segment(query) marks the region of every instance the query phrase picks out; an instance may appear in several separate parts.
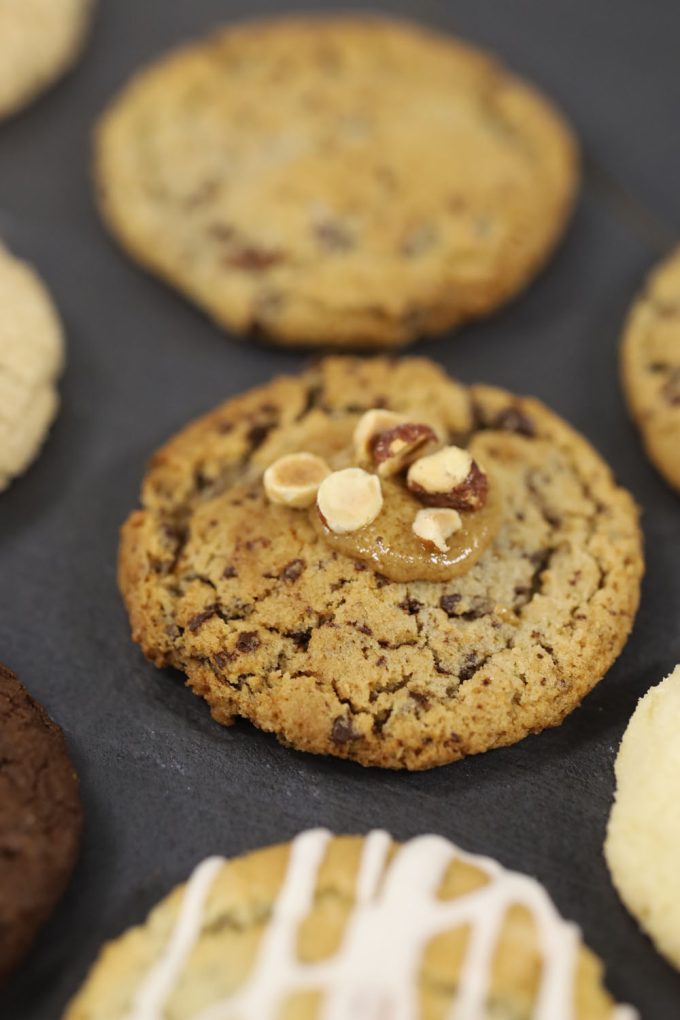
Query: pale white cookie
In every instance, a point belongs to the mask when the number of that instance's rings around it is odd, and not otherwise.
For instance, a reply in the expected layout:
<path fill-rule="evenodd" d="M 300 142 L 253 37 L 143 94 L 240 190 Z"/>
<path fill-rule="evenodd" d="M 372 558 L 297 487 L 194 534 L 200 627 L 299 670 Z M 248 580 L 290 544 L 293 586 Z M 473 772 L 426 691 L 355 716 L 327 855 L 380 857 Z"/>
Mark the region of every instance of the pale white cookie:
<path fill-rule="evenodd" d="M 0 0 L 0 118 L 9 115 L 22 107 L 67 70 L 78 55 L 89 20 L 93 0 Z"/>
<path fill-rule="evenodd" d="M 638 704 L 624 735 L 616 762 L 617 792 L 609 822 L 605 853 L 614 883 L 625 904 L 654 942 L 657 948 L 671 963 L 680 969 L 680 757 L 680 665 L 663 682 L 649 691 Z"/>
<path fill-rule="evenodd" d="M 0 243 L 0 490 L 6 488 L 14 477 L 24 471 L 36 456 L 46 436 L 58 408 L 57 378 L 62 368 L 64 352 L 62 327 L 56 310 L 46 288 L 30 266 L 14 257 Z"/>

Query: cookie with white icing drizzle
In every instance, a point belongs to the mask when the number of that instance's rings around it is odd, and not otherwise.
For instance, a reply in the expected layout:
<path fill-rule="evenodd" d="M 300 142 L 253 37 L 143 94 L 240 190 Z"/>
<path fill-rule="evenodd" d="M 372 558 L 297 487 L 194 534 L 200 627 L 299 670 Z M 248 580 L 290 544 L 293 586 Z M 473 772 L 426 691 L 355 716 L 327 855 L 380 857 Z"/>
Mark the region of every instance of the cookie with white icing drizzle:
<path fill-rule="evenodd" d="M 635 1020 L 635 1010 L 615 1004 L 602 985 L 601 963 L 583 944 L 577 927 L 561 918 L 544 889 L 534 879 L 506 870 L 493 860 L 465 853 L 440 836 L 422 836 L 400 846 L 379 830 L 362 837 L 334 837 L 325 830 L 313 830 L 300 834 L 291 844 L 272 847 L 229 862 L 217 857 L 202 862 L 186 885 L 177 889 L 151 913 L 149 920 L 106 947 L 64 1020 Z"/>

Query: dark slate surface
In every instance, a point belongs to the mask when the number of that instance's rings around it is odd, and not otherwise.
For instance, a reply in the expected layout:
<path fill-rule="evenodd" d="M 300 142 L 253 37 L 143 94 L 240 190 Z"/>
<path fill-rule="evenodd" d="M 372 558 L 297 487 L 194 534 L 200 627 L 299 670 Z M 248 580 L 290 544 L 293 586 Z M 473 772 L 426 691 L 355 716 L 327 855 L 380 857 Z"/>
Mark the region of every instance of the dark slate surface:
<path fill-rule="evenodd" d="M 87 821 L 82 859 L 67 896 L 0 1003 L 0 1016 L 9 1020 L 56 1020 L 103 942 L 144 917 L 151 905 L 208 853 L 232 854 L 292 836 L 304 827 L 323 824 L 344 832 L 384 826 L 401 838 L 431 829 L 538 877 L 606 962 L 610 988 L 650 1020 L 677 1020 L 680 1010 L 680 977 L 665 964 L 617 901 L 600 851 L 611 798 L 614 751 L 637 698 L 680 660 L 679 501 L 649 468 L 624 412 L 616 378 L 616 345 L 626 307 L 644 272 L 672 239 L 680 208 L 677 45 L 680 9 L 672 0 L 593 5 L 585 0 L 469 0 L 379 5 L 454 30 L 496 50 L 561 102 L 584 141 L 587 180 L 574 224 L 559 255 L 531 290 L 497 318 L 419 347 L 467 381 L 484 380 L 540 396 L 590 437 L 643 506 L 648 562 L 642 606 L 631 641 L 604 683 L 562 727 L 516 746 L 425 774 L 392 774 L 293 753 L 244 723 L 223 731 L 174 674 L 156 672 L 132 645 L 113 576 L 118 526 L 135 502 L 145 459 L 166 435 L 228 395 L 302 364 L 302 356 L 235 344 L 180 299 L 128 263 L 103 234 L 92 204 L 88 175 L 89 134 L 93 117 L 132 70 L 170 45 L 229 17 L 254 13 L 249 4 L 211 0 L 103 0 L 90 47 L 78 70 L 36 105 L 0 128 L 0 235 L 39 267 L 54 291 L 68 330 L 69 354 L 61 414 L 40 462 L 0 500 L 0 657 L 15 669 L 66 730 L 82 782 Z"/>

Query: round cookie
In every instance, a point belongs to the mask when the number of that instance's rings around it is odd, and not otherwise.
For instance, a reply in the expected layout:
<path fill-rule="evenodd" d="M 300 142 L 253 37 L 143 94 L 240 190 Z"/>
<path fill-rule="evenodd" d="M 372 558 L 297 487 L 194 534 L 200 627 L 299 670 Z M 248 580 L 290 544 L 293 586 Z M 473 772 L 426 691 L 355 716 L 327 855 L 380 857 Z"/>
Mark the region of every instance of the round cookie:
<path fill-rule="evenodd" d="M 40 927 L 48 917 L 61 895 L 71 874 L 78 852 L 81 828 L 81 811 L 78 781 L 69 758 L 62 732 L 9 669 L 0 664 L 0 861 L 0 979 L 7 975 L 26 953 Z"/>
<path fill-rule="evenodd" d="M 214 717 L 225 725 L 243 716 L 297 749 L 348 757 L 367 765 L 421 770 L 508 743 L 561 722 L 605 673 L 624 646 L 637 607 L 643 566 L 636 506 L 588 443 L 540 403 L 485 386 L 463 387 L 428 360 L 329 358 L 297 377 L 282 377 L 229 401 L 181 432 L 152 458 L 142 491 L 142 505 L 123 526 L 118 575 L 136 641 L 155 664 L 184 670 L 190 687 L 209 702 Z M 465 575 L 448 582 L 394 582 L 325 544 L 307 512 L 268 503 L 262 483 L 263 471 L 280 456 L 302 449 L 329 459 L 349 441 L 361 413 L 376 406 L 437 423 L 441 433 L 463 444 L 490 470 L 501 495 L 502 521 L 494 541 Z"/>
<path fill-rule="evenodd" d="M 2 312 L 0 319 L 0 490 L 6 488 L 14 477 L 22 473 L 36 457 L 59 407 L 56 380 L 62 370 L 64 351 L 63 332 L 56 310 L 44 285 L 29 265 L 13 257 L 0 243 L 0 305 Z"/>
<path fill-rule="evenodd" d="M 506 870 L 492 860 L 467 854 L 439 836 L 422 836 L 400 846 L 379 830 L 361 837 L 333 837 L 323 829 L 303 833 L 290 844 L 272 847 L 229 862 L 211 857 L 197 868 L 187 886 L 179 887 L 154 910 L 146 922 L 106 947 L 64 1020 L 149 1020 L 171 1014 L 174 1020 L 322 1020 L 438 1019 L 454 1015 L 489 1020 L 493 1017 L 531 1017 L 535 1020 L 635 1020 L 635 1011 L 615 1005 L 602 985 L 602 964 L 582 943 L 578 929 L 560 917 L 544 889 L 532 879 Z"/>
<path fill-rule="evenodd" d="M 623 387 L 630 411 L 640 430 L 648 456 L 670 484 L 680 491 L 680 248 L 650 275 L 645 290 L 638 298 L 630 314 L 622 340 L 621 357 Z"/>
<path fill-rule="evenodd" d="M 562 232 L 573 203 L 578 173 L 574 140 L 557 112 L 532 88 L 468 45 L 405 23 L 379 17 L 310 15 L 231 26 L 185 47 L 137 75 L 105 114 L 97 134 L 95 163 L 101 209 L 108 226 L 133 257 L 185 293 L 225 327 L 238 333 L 258 332 L 281 344 L 395 347 L 489 312 L 524 287 L 548 256 Z"/>
<path fill-rule="evenodd" d="M 680 814 L 678 810 L 678 791 L 680 787 L 680 744 L 678 740 L 678 723 L 680 719 L 680 666 L 660 684 L 649 691 L 640 701 L 626 729 L 616 761 L 616 797 L 609 821 L 605 853 L 614 883 L 623 901 L 662 954 L 680 970 Z"/>
<path fill-rule="evenodd" d="M 80 50 L 88 23 L 93 0 L 0 0 L 0 118 L 8 116 L 23 107 L 65 72 L 75 60 Z"/>

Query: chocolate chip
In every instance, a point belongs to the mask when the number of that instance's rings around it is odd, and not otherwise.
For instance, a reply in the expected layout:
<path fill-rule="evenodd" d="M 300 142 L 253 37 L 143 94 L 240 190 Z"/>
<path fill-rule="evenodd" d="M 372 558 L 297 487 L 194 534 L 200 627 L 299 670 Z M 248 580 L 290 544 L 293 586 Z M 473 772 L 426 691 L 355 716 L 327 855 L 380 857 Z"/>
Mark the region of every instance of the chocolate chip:
<path fill-rule="evenodd" d="M 521 410 L 515 406 L 510 406 L 499 413 L 494 419 L 492 423 L 492 428 L 513 432 L 529 437 L 535 436 L 535 427 L 533 421 Z"/>
<path fill-rule="evenodd" d="M 460 735 L 455 732 L 451 732 L 449 736 L 449 740 L 452 742 L 456 743 L 460 743 L 462 739 Z"/>
<path fill-rule="evenodd" d="M 421 603 L 411 596 L 407 596 L 402 602 L 398 604 L 400 609 L 410 615 L 416 615 L 422 607 Z"/>
<path fill-rule="evenodd" d="M 286 254 L 279 249 L 270 249 L 253 245 L 239 245 L 224 254 L 223 259 L 227 265 L 248 271 L 262 271 L 286 260 Z"/>
<path fill-rule="evenodd" d="M 202 625 L 206 621 L 218 613 L 219 608 L 218 604 L 213 604 L 193 616 L 188 623 L 188 629 L 193 633 L 197 631 Z"/>
<path fill-rule="evenodd" d="M 350 720 L 344 717 L 337 717 L 333 723 L 331 733 L 331 738 L 335 744 L 341 744 L 347 743 L 353 740 L 358 739 L 359 735 L 354 731 Z"/>
<path fill-rule="evenodd" d="M 311 639 L 312 630 L 310 629 L 298 631 L 286 632 L 286 636 L 293 641 L 300 650 L 307 651 L 308 646 Z"/>
<path fill-rule="evenodd" d="M 461 595 L 456 593 L 442 596 L 440 599 L 440 606 L 447 615 L 452 616 L 456 615 L 456 609 L 461 600 Z"/>
<path fill-rule="evenodd" d="M 673 406 L 680 404 L 680 368 L 676 368 L 671 373 L 668 379 L 664 385 L 661 392 L 665 400 Z"/>
<path fill-rule="evenodd" d="M 219 652 L 214 655 L 213 660 L 218 669 L 222 670 L 226 669 L 230 662 L 233 657 L 232 654 L 225 652 Z"/>
<path fill-rule="evenodd" d="M 279 575 L 281 579 L 287 582 L 292 583 L 298 580 L 304 570 L 306 565 L 304 560 L 300 559 L 294 559 L 284 566 Z"/>
<path fill-rule="evenodd" d="M 226 579 L 234 578 L 238 576 L 236 569 L 233 565 L 229 565 L 225 567 L 223 572 L 222 577 Z"/>
<path fill-rule="evenodd" d="M 362 633 L 368 636 L 372 636 L 373 632 L 371 628 L 366 624 L 355 623 L 356 629 Z"/>
<path fill-rule="evenodd" d="M 242 632 L 237 639 L 236 647 L 239 652 L 244 653 L 254 652 L 260 646 L 261 642 L 257 632 L 253 631 L 248 632 Z"/>
<path fill-rule="evenodd" d="M 464 681 L 470 679 L 477 670 L 479 661 L 477 654 L 473 652 L 472 653 L 468 653 L 459 672 L 459 677 L 460 681 Z"/>
<path fill-rule="evenodd" d="M 270 432 L 274 427 L 274 423 L 270 421 L 266 422 L 257 422 L 252 425 L 247 433 L 247 441 L 251 446 L 253 451 L 260 447 L 267 437 Z"/>
<path fill-rule="evenodd" d="M 380 667 L 384 667 L 387 663 L 387 658 L 383 655 L 381 655 L 376 661 L 376 665 Z"/>

